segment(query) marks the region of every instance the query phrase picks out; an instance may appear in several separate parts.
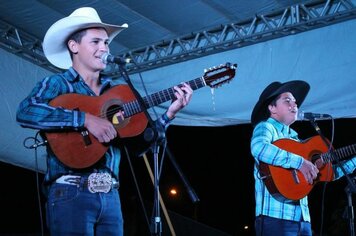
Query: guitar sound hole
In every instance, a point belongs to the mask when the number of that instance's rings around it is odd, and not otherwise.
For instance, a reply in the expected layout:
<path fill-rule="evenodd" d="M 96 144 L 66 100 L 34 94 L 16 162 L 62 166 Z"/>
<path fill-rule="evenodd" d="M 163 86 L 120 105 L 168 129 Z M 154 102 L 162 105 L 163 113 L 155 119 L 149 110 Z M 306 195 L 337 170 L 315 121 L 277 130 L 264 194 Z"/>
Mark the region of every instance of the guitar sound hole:
<path fill-rule="evenodd" d="M 324 165 L 324 164 L 321 158 L 318 158 L 313 161 L 313 162 L 318 169 L 321 169 Z"/>
<path fill-rule="evenodd" d="M 119 116 L 115 116 L 118 112 L 123 111 L 123 110 L 122 106 L 118 105 L 113 105 L 109 107 L 108 108 L 106 112 L 106 115 L 107 119 L 113 123 L 114 125 L 118 125 L 118 124 L 123 121 L 122 120 Z"/>

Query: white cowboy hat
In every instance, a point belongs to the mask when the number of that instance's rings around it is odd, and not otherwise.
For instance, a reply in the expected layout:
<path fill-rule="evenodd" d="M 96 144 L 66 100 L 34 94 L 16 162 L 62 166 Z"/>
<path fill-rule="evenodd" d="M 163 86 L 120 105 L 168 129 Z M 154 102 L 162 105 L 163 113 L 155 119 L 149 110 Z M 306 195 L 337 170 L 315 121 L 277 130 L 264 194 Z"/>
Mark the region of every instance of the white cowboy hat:
<path fill-rule="evenodd" d="M 54 23 L 47 31 L 43 41 L 43 50 L 45 55 L 49 62 L 58 67 L 64 69 L 68 69 L 72 65 L 72 61 L 67 47 L 66 42 L 69 36 L 75 32 L 81 29 L 89 28 L 94 27 L 100 27 L 105 28 L 108 34 L 110 43 L 114 37 L 124 29 L 125 29 L 129 26 L 126 24 L 120 25 L 103 24 L 96 10 L 90 7 L 83 7 L 77 9 L 71 14 L 67 17 L 61 19 Z"/>

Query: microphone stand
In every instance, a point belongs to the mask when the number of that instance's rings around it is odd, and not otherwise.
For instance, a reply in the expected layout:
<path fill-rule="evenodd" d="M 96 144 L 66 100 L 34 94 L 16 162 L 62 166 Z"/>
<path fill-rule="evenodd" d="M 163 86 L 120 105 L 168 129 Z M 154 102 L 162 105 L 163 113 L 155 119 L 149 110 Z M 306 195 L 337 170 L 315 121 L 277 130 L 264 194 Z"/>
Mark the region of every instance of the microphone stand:
<path fill-rule="evenodd" d="M 144 139 L 149 142 L 153 142 L 151 148 L 154 158 L 154 207 L 151 222 L 151 226 L 150 230 L 153 235 L 161 235 L 162 229 L 162 224 L 160 215 L 159 194 L 159 172 L 158 157 L 160 145 L 166 140 L 164 128 L 160 122 L 154 122 L 149 114 L 148 115 L 146 104 L 141 96 L 132 84 L 125 67 L 125 63 L 117 63 L 121 75 L 124 79 L 134 94 L 151 127 L 146 129 L 144 133 Z M 190 197 L 194 203 L 200 201 L 193 189 L 190 186 L 188 182 L 181 171 L 168 147 L 167 146 L 168 155 L 173 165 L 178 173 L 182 179 L 188 191 Z"/>
<path fill-rule="evenodd" d="M 348 205 L 347 216 L 349 219 L 349 223 L 351 236 L 355 236 L 354 229 L 354 218 L 352 202 L 352 193 L 356 193 L 356 189 L 355 184 L 343 167 L 340 162 L 338 157 L 331 151 L 330 150 L 330 154 L 333 158 L 333 160 L 336 160 L 336 163 L 340 168 L 344 175 L 347 180 L 348 184 L 345 190 L 348 200 Z M 317 132 L 321 137 L 325 144 L 328 146 L 330 145 L 325 136 L 322 134 L 320 129 L 318 125 L 316 124 L 315 119 L 311 119 L 310 121 L 313 126 Z"/>
<path fill-rule="evenodd" d="M 162 125 L 158 124 L 160 122 L 154 122 L 151 118 L 147 111 L 145 102 L 138 92 L 134 87 L 131 81 L 125 68 L 125 64 L 121 63 L 117 65 L 119 65 L 119 70 L 122 76 L 134 94 L 139 104 L 141 109 L 144 113 L 149 123 L 152 128 L 148 129 L 147 128 L 148 132 L 144 134 L 145 139 L 147 138 L 151 138 L 153 143 L 151 147 L 154 157 L 154 206 L 152 215 L 151 224 L 150 230 L 153 235 L 161 235 L 162 229 L 162 224 L 160 215 L 159 194 L 159 177 L 158 175 L 159 171 L 158 160 L 159 146 L 161 142 L 165 139 L 165 134 Z"/>

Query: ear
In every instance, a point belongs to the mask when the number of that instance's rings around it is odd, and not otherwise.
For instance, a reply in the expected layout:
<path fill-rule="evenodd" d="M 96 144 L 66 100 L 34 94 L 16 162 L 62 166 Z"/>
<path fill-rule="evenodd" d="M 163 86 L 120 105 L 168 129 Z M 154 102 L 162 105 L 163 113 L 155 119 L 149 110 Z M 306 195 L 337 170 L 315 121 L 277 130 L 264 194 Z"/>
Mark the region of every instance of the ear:
<path fill-rule="evenodd" d="M 268 104 L 268 109 L 270 113 L 270 114 L 274 114 L 275 113 L 275 109 L 276 107 L 275 106 L 270 104 L 269 106 Z"/>
<path fill-rule="evenodd" d="M 67 44 L 68 45 L 68 49 L 74 54 L 77 54 L 78 53 L 77 42 L 76 42 L 73 40 L 69 40 Z"/>

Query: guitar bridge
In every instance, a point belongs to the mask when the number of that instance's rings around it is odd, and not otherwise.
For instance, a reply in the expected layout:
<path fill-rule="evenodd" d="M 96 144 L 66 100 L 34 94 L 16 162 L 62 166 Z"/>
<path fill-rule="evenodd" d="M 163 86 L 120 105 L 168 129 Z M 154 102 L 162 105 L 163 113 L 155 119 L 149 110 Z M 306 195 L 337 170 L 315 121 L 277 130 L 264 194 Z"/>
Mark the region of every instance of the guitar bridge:
<path fill-rule="evenodd" d="M 297 184 L 301 183 L 300 182 L 299 178 L 298 177 L 297 172 L 294 168 L 294 170 L 292 170 L 292 174 L 294 182 Z"/>
<path fill-rule="evenodd" d="M 80 132 L 83 138 L 83 139 L 85 146 L 89 146 L 91 143 L 92 145 L 92 143 L 89 136 L 89 132 L 86 130 L 84 130 Z"/>

